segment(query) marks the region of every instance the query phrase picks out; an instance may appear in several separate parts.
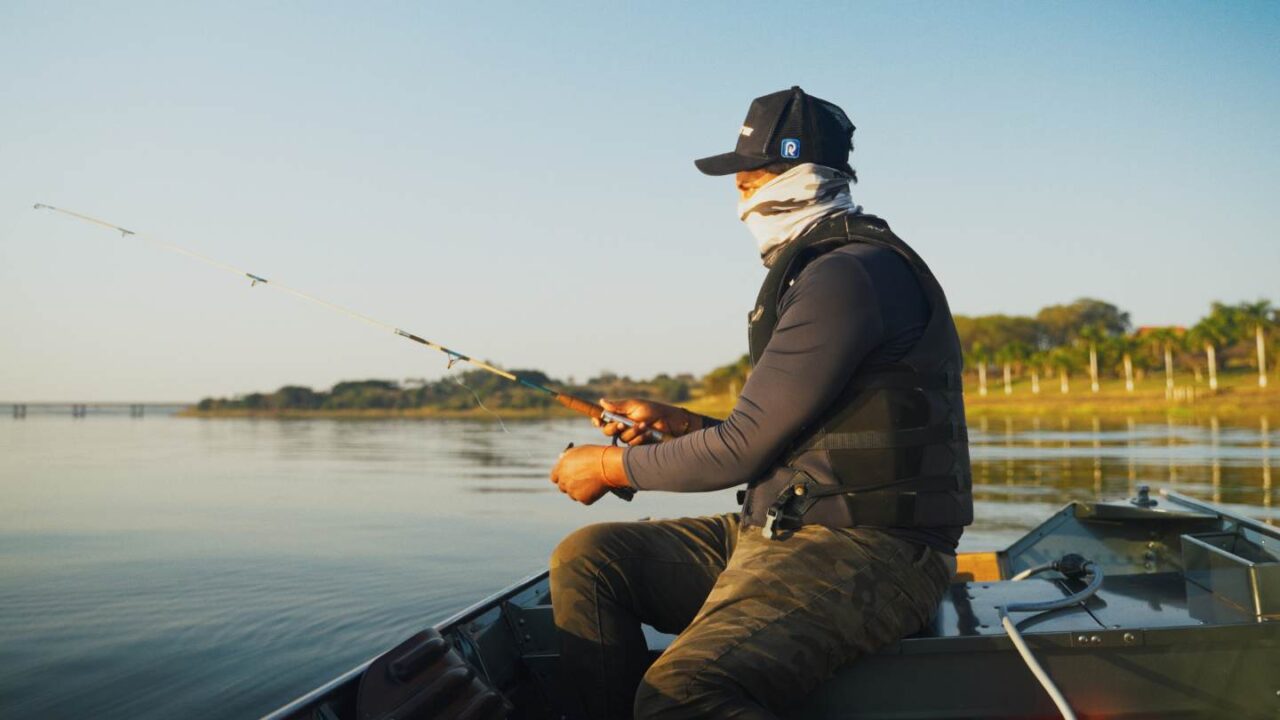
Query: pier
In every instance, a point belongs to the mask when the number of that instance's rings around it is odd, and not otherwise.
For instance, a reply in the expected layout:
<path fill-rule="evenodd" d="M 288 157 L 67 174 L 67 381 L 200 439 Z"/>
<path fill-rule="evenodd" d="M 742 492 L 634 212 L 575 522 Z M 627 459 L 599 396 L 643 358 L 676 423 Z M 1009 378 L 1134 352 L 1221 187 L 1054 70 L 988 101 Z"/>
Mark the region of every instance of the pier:
<path fill-rule="evenodd" d="M 12 419 L 25 419 L 30 415 L 58 415 L 81 419 L 93 416 L 125 416 L 139 420 L 149 414 L 168 415 L 176 413 L 187 407 L 188 403 L 81 402 L 9 402 Z"/>

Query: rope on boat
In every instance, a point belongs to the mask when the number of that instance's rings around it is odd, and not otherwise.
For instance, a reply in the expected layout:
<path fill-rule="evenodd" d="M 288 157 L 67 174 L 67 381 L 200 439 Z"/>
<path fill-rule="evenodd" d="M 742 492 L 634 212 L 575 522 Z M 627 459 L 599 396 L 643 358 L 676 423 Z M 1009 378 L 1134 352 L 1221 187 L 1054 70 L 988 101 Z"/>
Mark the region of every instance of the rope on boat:
<path fill-rule="evenodd" d="M 1050 697 L 1065 720 L 1076 720 L 1076 716 L 1063 694 L 1037 660 L 1009 615 L 1010 612 L 1023 612 L 1042 613 L 1075 605 L 1083 602 L 1095 594 L 1101 586 L 1104 574 L 1100 566 L 1077 555 L 1066 555 L 1062 560 L 1030 568 L 1012 577 L 1010 581 L 1020 581 L 1044 571 L 1058 570 L 1068 575 L 1091 574 L 1091 580 L 1085 588 L 1071 595 L 1056 599 L 1036 602 L 1009 603 L 998 608 L 1001 624 L 1023 661 Z"/>

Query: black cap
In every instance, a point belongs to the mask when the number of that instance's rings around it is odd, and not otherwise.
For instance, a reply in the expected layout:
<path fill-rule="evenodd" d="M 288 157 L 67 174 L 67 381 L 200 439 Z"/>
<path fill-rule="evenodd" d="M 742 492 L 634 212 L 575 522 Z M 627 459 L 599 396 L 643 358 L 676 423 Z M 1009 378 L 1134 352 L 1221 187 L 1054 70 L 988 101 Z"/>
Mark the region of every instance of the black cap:
<path fill-rule="evenodd" d="M 774 164 L 789 164 L 814 163 L 838 169 L 853 175 L 848 156 L 852 149 L 852 135 L 855 128 L 842 109 L 830 102 L 808 95 L 798 86 L 757 98 L 752 102 L 739 134 L 735 151 L 696 160 L 695 164 L 702 173 L 717 176 L 761 168 Z"/>

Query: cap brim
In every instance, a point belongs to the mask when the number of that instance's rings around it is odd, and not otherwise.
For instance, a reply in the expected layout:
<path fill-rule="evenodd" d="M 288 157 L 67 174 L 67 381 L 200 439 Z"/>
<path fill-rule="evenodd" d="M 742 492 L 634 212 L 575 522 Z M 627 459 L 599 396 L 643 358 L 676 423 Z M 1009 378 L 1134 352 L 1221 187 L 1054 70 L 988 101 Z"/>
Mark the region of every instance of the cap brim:
<path fill-rule="evenodd" d="M 699 171 L 707 175 L 720 176 L 732 174 L 743 171 L 758 169 L 766 166 L 773 162 L 770 158 L 754 157 L 740 154 L 736 152 L 730 152 L 695 160 L 695 164 Z"/>

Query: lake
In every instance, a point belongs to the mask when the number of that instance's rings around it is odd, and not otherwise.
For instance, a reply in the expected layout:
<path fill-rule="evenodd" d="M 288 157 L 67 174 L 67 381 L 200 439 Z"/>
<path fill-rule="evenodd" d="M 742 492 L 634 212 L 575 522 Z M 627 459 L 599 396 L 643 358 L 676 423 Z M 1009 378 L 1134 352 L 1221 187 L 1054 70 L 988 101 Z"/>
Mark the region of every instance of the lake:
<path fill-rule="evenodd" d="M 644 493 L 628 504 L 609 496 L 590 508 L 571 503 L 548 482 L 548 469 L 568 442 L 597 442 L 598 432 L 581 420 L 497 421 L 188 419 L 165 415 L 94 414 L 73 420 L 69 412 L 0 420 L 0 716 L 7 718 L 234 718 L 259 716 L 478 599 L 542 568 L 559 537 L 592 521 L 724 512 L 734 508 L 733 491 L 696 495 Z M 982 418 L 971 423 L 977 520 L 963 538 L 961 550 L 1001 548 L 1071 499 L 1128 496 L 1140 482 L 1211 500 L 1274 524 L 1279 521 L 1272 465 L 1280 465 L 1280 435 L 1265 418 L 1231 426 L 1211 420 L 1156 423 L 1082 418 Z"/>

